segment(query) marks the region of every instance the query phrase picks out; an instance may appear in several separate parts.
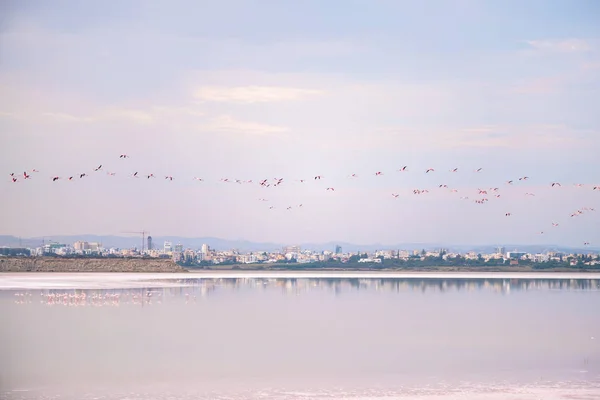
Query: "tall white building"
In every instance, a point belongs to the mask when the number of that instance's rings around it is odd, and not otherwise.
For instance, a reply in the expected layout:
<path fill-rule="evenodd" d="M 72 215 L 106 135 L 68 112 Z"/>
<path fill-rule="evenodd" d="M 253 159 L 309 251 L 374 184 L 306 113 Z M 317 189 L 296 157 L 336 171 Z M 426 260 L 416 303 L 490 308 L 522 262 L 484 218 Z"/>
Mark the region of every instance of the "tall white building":
<path fill-rule="evenodd" d="M 201 251 L 201 253 L 206 254 L 209 252 L 209 246 L 206 244 L 202 244 Z"/>
<path fill-rule="evenodd" d="M 165 240 L 164 245 L 164 247 L 163 248 L 165 253 L 168 253 L 172 251 L 172 243 L 170 242 L 166 242 Z"/>

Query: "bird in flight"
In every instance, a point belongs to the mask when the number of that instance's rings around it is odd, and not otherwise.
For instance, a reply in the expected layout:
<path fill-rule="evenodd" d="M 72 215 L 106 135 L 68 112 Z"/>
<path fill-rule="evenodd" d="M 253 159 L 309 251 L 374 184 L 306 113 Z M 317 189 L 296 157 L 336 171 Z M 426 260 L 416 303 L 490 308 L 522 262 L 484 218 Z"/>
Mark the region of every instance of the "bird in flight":
<path fill-rule="evenodd" d="M 122 154 L 121 153 L 120 158 L 129 158 L 129 156 L 125 154 Z"/>
<path fill-rule="evenodd" d="M 552 183 L 551 184 L 552 187 L 558 186 L 561 186 L 561 184 L 557 182 L 554 182 Z"/>
<path fill-rule="evenodd" d="M 428 168 L 425 172 L 426 173 L 433 172 L 436 171 L 432 168 Z"/>
<path fill-rule="evenodd" d="M 94 171 L 98 171 L 101 170 L 102 166 L 103 165 L 99 165 L 98 167 L 94 169 Z"/>

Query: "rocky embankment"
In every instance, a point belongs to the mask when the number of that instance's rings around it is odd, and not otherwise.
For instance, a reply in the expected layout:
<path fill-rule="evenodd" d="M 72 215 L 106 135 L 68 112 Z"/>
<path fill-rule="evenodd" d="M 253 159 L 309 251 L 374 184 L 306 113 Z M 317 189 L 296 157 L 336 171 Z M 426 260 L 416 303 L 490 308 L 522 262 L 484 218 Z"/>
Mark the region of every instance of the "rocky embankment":
<path fill-rule="evenodd" d="M 78 258 L 34 257 L 0 257 L 0 272 L 125 272 L 164 273 L 187 272 L 186 270 L 169 259 L 113 258 L 100 258 L 96 259 Z"/>

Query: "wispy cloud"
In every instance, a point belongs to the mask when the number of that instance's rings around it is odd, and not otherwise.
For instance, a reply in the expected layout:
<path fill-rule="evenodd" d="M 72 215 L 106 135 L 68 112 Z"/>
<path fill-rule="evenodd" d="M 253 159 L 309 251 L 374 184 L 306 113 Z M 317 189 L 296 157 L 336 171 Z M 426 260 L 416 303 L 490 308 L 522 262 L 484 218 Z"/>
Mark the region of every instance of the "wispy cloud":
<path fill-rule="evenodd" d="M 531 40 L 525 41 L 530 47 L 536 50 L 546 52 L 557 52 L 561 53 L 578 52 L 586 52 L 592 50 L 592 46 L 589 41 L 582 39 L 564 39 L 560 40 Z"/>
<path fill-rule="evenodd" d="M 246 134 L 253 135 L 267 135 L 280 134 L 289 131 L 289 129 L 285 127 L 271 125 L 246 121 L 240 121 L 229 115 L 221 115 L 212 119 L 207 123 L 199 126 L 200 130 L 207 131 L 225 132 Z"/>
<path fill-rule="evenodd" d="M 588 62 L 584 63 L 582 67 L 583 67 L 584 70 L 593 70 L 600 69 L 600 61 L 595 61 L 597 62 Z"/>
<path fill-rule="evenodd" d="M 69 122 L 82 123 L 93 122 L 97 120 L 97 119 L 90 117 L 85 117 L 72 115 L 72 114 L 56 112 L 44 112 L 40 116 L 59 122 Z"/>
<path fill-rule="evenodd" d="M 19 119 L 19 115 L 15 113 L 11 112 L 6 112 L 0 111 L 0 118 L 9 119 Z"/>
<path fill-rule="evenodd" d="M 545 77 L 541 78 L 538 78 L 530 81 L 518 83 L 509 90 L 513 93 L 524 94 L 545 94 L 554 93 L 558 91 L 560 87 L 564 84 L 566 78 L 562 77 Z"/>
<path fill-rule="evenodd" d="M 298 100 L 310 96 L 321 95 L 323 92 L 319 90 L 288 87 L 266 86 L 221 87 L 211 86 L 206 87 L 201 87 L 194 92 L 194 96 L 198 99 L 206 101 L 216 102 L 245 103 L 249 104 L 253 103 L 276 102 Z"/>
<path fill-rule="evenodd" d="M 592 130 L 582 130 L 563 125 L 534 124 L 526 125 L 487 125 L 478 127 L 458 128 L 439 128 L 434 127 L 418 129 L 410 128 L 387 128 L 374 133 L 370 139 L 375 146 L 393 146 L 401 144 L 407 146 L 448 149 L 465 148 L 513 148 L 517 149 L 528 148 L 562 148 L 581 144 L 588 140 L 598 137 L 600 132 Z"/>
<path fill-rule="evenodd" d="M 102 116 L 106 119 L 124 119 L 135 123 L 142 124 L 152 124 L 155 120 L 154 116 L 149 112 L 141 110 L 133 109 L 115 109 L 107 112 Z"/>

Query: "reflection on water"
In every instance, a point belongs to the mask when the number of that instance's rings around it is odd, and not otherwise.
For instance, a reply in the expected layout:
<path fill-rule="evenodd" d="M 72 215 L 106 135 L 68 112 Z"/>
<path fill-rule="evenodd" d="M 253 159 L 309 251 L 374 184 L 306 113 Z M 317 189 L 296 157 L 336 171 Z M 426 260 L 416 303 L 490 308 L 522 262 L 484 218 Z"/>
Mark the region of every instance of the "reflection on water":
<path fill-rule="evenodd" d="M 541 291 L 555 290 L 562 291 L 600 291 L 600 280 L 594 279 L 443 279 L 340 279 L 320 278 L 316 279 L 304 278 L 273 279 L 269 278 L 224 278 L 216 279 L 192 278 L 190 279 L 164 280 L 155 279 L 151 282 L 178 283 L 178 287 L 122 289 L 55 289 L 0 291 L 0 296 L 5 296 L 9 293 L 13 294 L 15 304 L 31 304 L 34 300 L 47 305 L 88 306 L 117 306 L 122 304 L 145 305 L 162 304 L 163 301 L 177 297 L 183 297 L 186 304 L 208 296 L 218 291 L 227 291 L 243 289 L 250 289 L 257 291 L 279 289 L 281 293 L 298 295 L 315 291 L 326 291 L 341 295 L 348 291 L 409 292 L 436 293 L 470 291 L 485 291 L 507 295 L 513 292 L 536 290 Z"/>
<path fill-rule="evenodd" d="M 588 395 L 600 399 L 600 279 L 350 279 L 310 278 L 280 279 L 256 278 L 192 278 L 164 281 L 170 287 L 156 287 L 159 280 L 153 279 L 147 287 L 124 289 L 37 289 L 0 291 L 0 398 L 19 399 L 61 398 L 202 399 L 256 399 L 409 398 L 422 399 L 435 395 L 445 398 L 504 399 L 552 398 L 547 394 L 565 390 L 565 396 Z"/>

